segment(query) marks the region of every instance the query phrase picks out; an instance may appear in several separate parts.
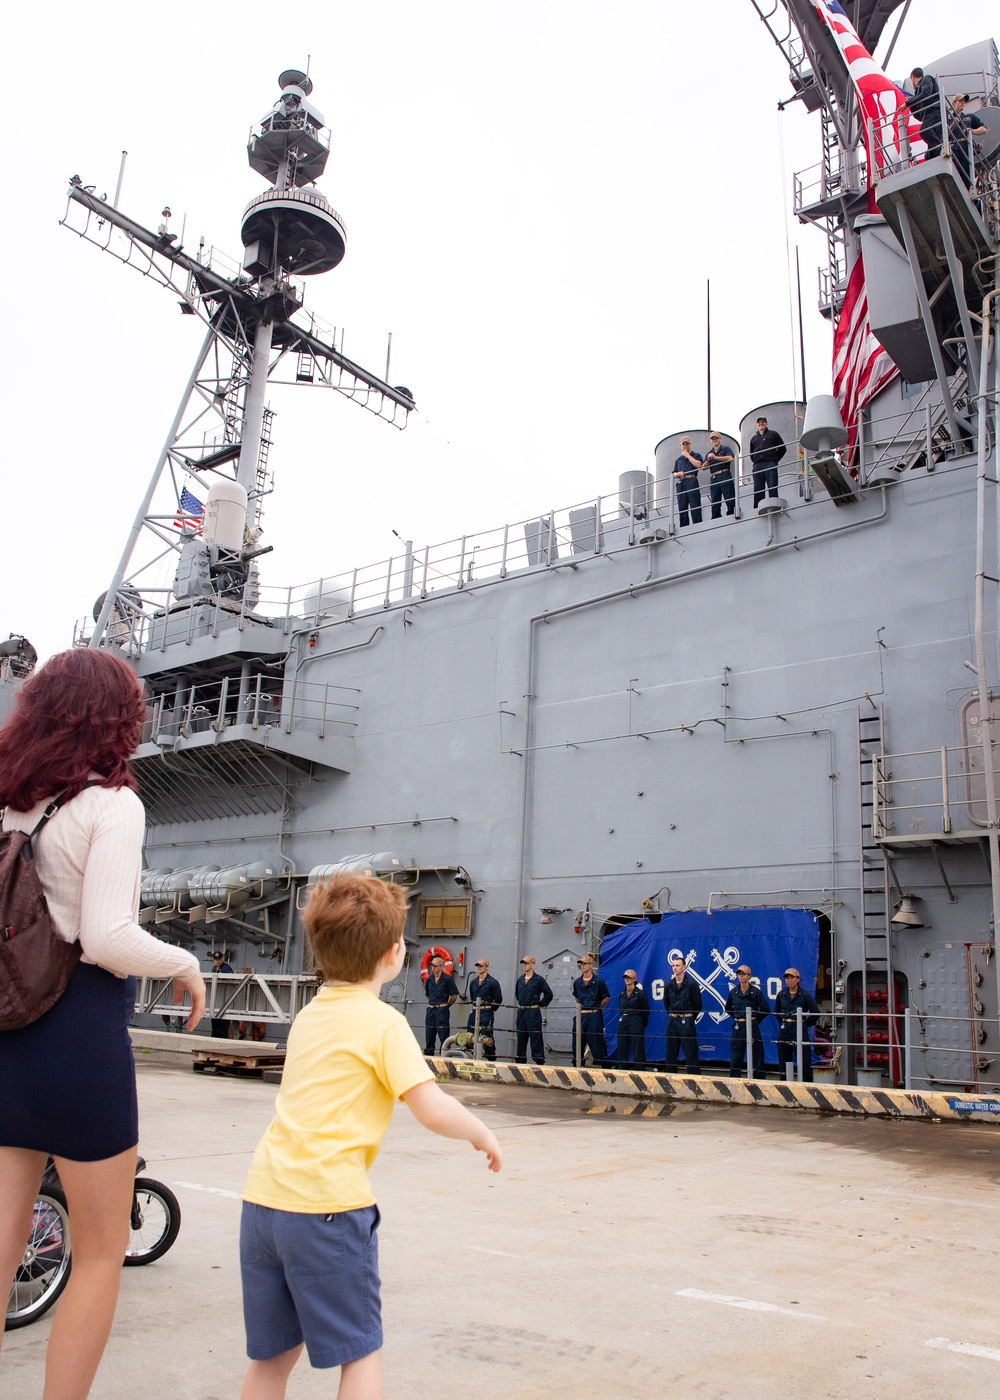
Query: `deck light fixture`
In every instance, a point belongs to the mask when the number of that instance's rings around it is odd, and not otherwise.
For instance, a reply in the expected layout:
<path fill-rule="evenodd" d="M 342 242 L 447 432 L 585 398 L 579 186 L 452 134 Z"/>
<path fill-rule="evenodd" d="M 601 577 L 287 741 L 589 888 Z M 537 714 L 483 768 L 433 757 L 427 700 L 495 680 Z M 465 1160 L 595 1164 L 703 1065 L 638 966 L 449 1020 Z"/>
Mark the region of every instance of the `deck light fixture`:
<path fill-rule="evenodd" d="M 896 911 L 892 916 L 891 924 L 913 928 L 921 928 L 925 926 L 923 921 L 914 906 L 919 901 L 919 897 L 908 895 L 903 895 L 897 905 Z"/>

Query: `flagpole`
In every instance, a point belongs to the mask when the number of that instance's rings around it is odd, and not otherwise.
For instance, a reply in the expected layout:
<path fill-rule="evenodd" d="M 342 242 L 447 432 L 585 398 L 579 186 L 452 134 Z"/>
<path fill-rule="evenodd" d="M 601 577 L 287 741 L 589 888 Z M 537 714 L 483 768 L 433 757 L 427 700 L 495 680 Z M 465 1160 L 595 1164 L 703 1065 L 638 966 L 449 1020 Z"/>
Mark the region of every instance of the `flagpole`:
<path fill-rule="evenodd" d="M 802 295 L 800 269 L 800 255 L 798 246 L 796 246 L 795 255 L 796 269 L 797 303 L 800 363 L 801 399 L 804 408 L 807 399 L 805 353 L 802 307 Z"/>
<path fill-rule="evenodd" d="M 706 426 L 710 431 L 712 427 L 712 394 L 711 371 L 711 317 L 710 280 L 706 278 L 706 395 L 707 399 Z"/>

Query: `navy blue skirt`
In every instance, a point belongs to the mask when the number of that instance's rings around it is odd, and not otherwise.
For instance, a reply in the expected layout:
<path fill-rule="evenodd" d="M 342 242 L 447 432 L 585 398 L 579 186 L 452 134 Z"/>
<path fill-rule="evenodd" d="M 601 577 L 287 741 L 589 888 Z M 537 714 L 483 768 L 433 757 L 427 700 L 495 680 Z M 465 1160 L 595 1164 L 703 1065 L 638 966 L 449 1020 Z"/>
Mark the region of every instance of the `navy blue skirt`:
<path fill-rule="evenodd" d="M 20 1030 L 0 1032 L 0 1146 L 26 1148 L 77 1161 L 95 1161 L 114 1156 L 138 1144 L 138 1120 L 134 1061 L 128 1028 L 135 1006 L 135 978 L 119 978 L 99 967 L 80 962 L 61 998 L 42 1017 Z"/>

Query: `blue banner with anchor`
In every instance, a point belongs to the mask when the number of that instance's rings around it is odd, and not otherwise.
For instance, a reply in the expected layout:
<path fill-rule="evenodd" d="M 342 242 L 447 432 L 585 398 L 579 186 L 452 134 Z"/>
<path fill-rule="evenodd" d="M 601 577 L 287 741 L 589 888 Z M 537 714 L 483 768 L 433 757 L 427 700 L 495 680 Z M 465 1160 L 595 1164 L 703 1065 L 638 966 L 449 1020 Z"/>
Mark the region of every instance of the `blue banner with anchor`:
<path fill-rule="evenodd" d="M 803 988 L 814 994 L 819 957 L 819 926 L 815 913 L 798 908 L 726 909 L 715 911 L 664 912 L 657 923 L 647 919 L 632 922 L 605 937 L 601 945 L 599 973 L 607 984 L 612 998 L 604 1011 L 608 1052 L 614 1057 L 617 1045 L 618 995 L 624 985 L 621 974 L 633 968 L 652 1008 L 646 1036 L 646 1061 L 664 1062 L 666 1016 L 663 1007 L 663 984 L 672 974 L 670 957 L 678 951 L 688 960 L 688 971 L 700 987 L 704 1009 L 697 1023 L 699 1054 L 704 1060 L 728 1061 L 732 1021 L 723 1008 L 730 989 L 737 983 L 735 968 L 743 963 L 751 968 L 752 980 L 760 986 L 772 1006 L 777 992 L 784 986 L 783 973 L 788 966 L 799 969 Z M 772 1017 L 761 1024 L 767 1063 L 776 1064 L 777 1022 Z"/>

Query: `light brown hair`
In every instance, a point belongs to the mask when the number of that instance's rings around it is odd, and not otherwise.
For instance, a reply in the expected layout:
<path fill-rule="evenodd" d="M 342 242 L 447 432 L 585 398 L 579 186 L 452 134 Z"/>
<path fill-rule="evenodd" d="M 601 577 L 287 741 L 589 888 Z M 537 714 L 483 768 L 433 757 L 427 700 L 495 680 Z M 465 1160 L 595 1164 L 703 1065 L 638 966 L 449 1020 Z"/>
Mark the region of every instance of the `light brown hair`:
<path fill-rule="evenodd" d="M 370 981 L 380 961 L 402 937 L 407 913 L 407 898 L 402 888 L 375 878 L 344 874 L 334 876 L 315 885 L 310 892 L 303 914 L 303 923 L 317 963 L 325 978 L 352 983 Z"/>

